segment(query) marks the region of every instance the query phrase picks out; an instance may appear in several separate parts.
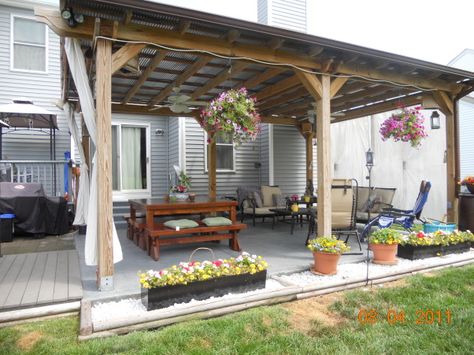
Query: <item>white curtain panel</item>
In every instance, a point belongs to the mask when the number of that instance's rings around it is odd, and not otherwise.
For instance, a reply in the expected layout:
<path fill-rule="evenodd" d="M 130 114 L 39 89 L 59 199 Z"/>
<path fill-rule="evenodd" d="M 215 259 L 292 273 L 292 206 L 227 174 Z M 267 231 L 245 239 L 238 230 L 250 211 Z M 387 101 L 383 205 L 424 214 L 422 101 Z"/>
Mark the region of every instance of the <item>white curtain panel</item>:
<path fill-rule="evenodd" d="M 76 123 L 74 112 L 69 103 L 65 103 L 63 107 L 66 115 L 70 132 L 76 146 L 77 146 L 81 161 L 81 172 L 79 178 L 79 193 L 77 200 L 75 218 L 73 224 L 76 225 L 82 225 L 87 224 L 88 206 L 89 206 L 90 190 L 89 170 L 86 161 L 85 155 Z"/>
<path fill-rule="evenodd" d="M 65 38 L 65 50 L 69 66 L 78 94 L 84 119 L 91 138 L 95 146 L 97 137 L 95 109 L 93 97 L 91 89 L 89 85 L 84 56 L 78 40 L 70 38 Z M 92 175 L 90 183 L 90 195 L 87 218 L 87 228 L 85 246 L 85 259 L 86 265 L 98 265 L 98 211 L 97 200 L 98 196 L 97 181 L 97 172 L 95 167 L 96 157 L 95 153 L 92 162 Z M 121 246 L 116 231 L 115 224 L 113 224 L 113 259 L 114 263 L 120 262 L 123 258 Z"/>
<path fill-rule="evenodd" d="M 143 189 L 141 162 L 141 143 L 140 139 L 141 133 L 141 128 L 133 127 L 122 127 L 122 189 L 129 190 Z"/>

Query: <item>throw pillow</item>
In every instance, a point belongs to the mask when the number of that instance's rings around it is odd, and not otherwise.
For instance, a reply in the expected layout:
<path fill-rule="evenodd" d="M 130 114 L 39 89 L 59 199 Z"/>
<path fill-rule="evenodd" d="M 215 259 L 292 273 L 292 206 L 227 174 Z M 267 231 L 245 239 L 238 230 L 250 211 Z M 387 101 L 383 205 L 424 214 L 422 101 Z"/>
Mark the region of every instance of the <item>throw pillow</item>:
<path fill-rule="evenodd" d="M 198 226 L 198 223 L 192 220 L 186 219 L 181 219 L 177 220 L 171 220 L 164 223 L 165 226 L 172 229 L 176 229 L 178 226 L 180 229 L 193 228 Z"/>
<path fill-rule="evenodd" d="M 261 188 L 262 193 L 263 197 L 263 206 L 265 207 L 269 207 L 273 206 L 273 194 L 281 194 L 281 191 L 279 187 L 275 186 L 269 186 L 263 185 Z"/>
<path fill-rule="evenodd" d="M 223 217 L 209 217 L 202 220 L 202 222 L 208 226 L 221 226 L 232 225 L 232 221 L 230 219 Z"/>
<path fill-rule="evenodd" d="M 256 206 L 254 207 L 258 208 L 261 208 L 263 205 L 262 199 L 259 193 L 255 191 L 253 193 L 253 198 L 255 201 Z"/>
<path fill-rule="evenodd" d="M 273 206 L 280 207 L 285 207 L 286 205 L 286 201 L 282 196 L 282 194 L 279 194 L 277 193 L 272 195 L 273 199 Z"/>

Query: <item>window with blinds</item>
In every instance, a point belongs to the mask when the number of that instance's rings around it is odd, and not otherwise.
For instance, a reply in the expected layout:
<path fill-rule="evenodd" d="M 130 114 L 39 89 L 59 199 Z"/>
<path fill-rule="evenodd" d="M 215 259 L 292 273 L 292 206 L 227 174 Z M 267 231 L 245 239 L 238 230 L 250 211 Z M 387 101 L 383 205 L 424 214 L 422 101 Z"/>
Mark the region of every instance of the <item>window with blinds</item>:
<path fill-rule="evenodd" d="M 12 16 L 11 49 L 11 69 L 16 70 L 47 73 L 47 32 L 46 25 L 29 18 L 14 16 Z"/>

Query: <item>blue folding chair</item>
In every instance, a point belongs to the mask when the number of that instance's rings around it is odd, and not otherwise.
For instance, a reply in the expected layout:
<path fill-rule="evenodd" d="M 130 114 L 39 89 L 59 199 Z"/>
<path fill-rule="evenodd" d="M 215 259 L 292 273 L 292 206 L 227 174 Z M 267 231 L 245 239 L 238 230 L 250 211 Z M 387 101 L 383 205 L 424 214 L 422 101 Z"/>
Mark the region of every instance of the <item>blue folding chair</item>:
<path fill-rule="evenodd" d="M 393 208 L 384 208 L 378 216 L 370 220 L 368 224 L 365 226 L 361 235 L 363 240 L 367 236 L 372 227 L 376 225 L 380 228 L 388 228 L 394 224 L 399 225 L 410 232 L 416 219 L 424 223 L 420 218 L 424 206 L 427 201 L 431 185 L 430 181 L 421 181 L 420 190 L 414 206 L 412 210 L 404 210 Z"/>

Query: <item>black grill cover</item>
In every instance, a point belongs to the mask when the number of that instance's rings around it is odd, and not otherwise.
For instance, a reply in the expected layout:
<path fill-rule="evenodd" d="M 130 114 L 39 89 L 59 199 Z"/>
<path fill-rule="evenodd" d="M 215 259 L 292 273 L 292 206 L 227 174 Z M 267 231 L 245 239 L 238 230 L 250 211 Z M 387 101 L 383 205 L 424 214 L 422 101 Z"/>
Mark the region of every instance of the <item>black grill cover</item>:
<path fill-rule="evenodd" d="M 68 226 L 67 203 L 65 199 L 61 197 L 46 197 L 42 185 L 35 183 L 16 183 L 0 182 L 0 213 L 12 213 L 16 215 L 15 222 L 15 229 L 24 232 L 36 234 L 63 234 L 68 232 Z"/>

